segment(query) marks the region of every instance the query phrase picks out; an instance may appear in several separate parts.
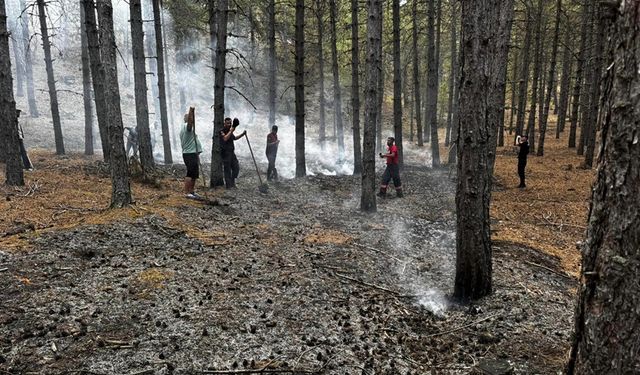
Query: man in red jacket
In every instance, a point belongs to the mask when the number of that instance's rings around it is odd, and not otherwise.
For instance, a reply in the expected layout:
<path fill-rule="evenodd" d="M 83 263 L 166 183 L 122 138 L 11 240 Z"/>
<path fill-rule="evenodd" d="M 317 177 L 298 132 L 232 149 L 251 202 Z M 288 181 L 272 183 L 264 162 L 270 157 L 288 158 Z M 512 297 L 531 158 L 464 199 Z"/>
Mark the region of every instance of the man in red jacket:
<path fill-rule="evenodd" d="M 392 136 L 387 139 L 387 153 L 385 154 L 379 153 L 380 158 L 386 158 L 386 168 L 383 174 L 382 181 L 378 195 L 380 197 L 386 197 L 386 192 L 390 181 L 393 179 L 394 186 L 396 190 L 397 197 L 403 197 L 401 182 L 399 172 L 399 158 L 397 146 L 394 144 L 395 140 Z"/>

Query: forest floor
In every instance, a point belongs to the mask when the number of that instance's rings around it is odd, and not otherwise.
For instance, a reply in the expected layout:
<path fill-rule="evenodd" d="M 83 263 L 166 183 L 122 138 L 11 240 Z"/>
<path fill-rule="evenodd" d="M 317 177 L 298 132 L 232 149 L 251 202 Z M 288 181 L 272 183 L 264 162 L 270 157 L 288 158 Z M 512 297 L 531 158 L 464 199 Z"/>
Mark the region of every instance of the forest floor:
<path fill-rule="evenodd" d="M 584 232 L 593 172 L 578 168 L 581 159 L 555 139 L 548 139 L 546 157 L 529 157 L 528 189 L 517 190 L 516 156 L 510 146 L 499 150 L 491 212 L 494 247 L 494 294 L 465 307 L 449 301 L 455 270 L 455 186 L 448 169 L 430 169 L 411 161 L 403 173 L 406 197 L 378 200 L 377 214 L 359 213 L 360 179 L 349 176 L 314 176 L 271 184 L 268 194 L 260 194 L 248 160 L 243 160 L 238 190 L 205 192 L 210 200 L 207 204 L 185 199 L 180 192 L 182 171 L 166 169 L 166 177 L 155 187 L 134 183 L 135 206 L 109 211 L 110 180 L 103 162 L 78 155 L 56 157 L 44 150 L 31 155 L 37 170 L 27 173 L 27 186 L 18 189 L 3 187 L 0 205 L 0 374 L 185 374 L 204 373 L 433 374 L 482 373 L 554 374 L 561 372 L 570 343 L 580 257 L 576 247 Z"/>

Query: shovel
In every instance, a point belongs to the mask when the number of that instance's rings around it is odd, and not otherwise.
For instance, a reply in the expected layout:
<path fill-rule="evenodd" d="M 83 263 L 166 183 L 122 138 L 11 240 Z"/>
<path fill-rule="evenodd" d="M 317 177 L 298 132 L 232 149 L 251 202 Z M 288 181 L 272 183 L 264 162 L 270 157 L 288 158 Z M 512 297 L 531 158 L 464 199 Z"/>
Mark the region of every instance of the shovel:
<path fill-rule="evenodd" d="M 261 175 L 258 168 L 251 146 L 250 142 L 248 138 L 248 136 L 245 132 L 245 137 L 247 141 L 248 147 L 249 147 L 252 158 L 259 180 L 260 184 L 258 188 L 258 189 L 261 193 L 266 194 L 268 191 L 268 185 L 262 182 Z"/>

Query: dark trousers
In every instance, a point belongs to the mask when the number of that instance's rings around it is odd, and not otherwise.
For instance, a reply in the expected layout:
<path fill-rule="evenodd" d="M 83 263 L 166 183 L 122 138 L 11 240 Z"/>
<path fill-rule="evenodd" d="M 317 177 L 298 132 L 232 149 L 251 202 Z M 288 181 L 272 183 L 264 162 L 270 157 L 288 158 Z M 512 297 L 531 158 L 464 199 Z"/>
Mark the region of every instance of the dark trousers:
<path fill-rule="evenodd" d="M 277 180 L 278 176 L 277 175 L 277 171 L 275 167 L 275 164 L 277 153 L 272 153 L 270 154 L 266 154 L 268 160 L 267 179 L 269 181 L 273 180 Z"/>
<path fill-rule="evenodd" d="M 525 170 L 527 162 L 527 160 L 525 159 L 518 159 L 518 174 L 520 179 L 520 183 L 519 187 L 526 187 L 525 180 Z"/>
<path fill-rule="evenodd" d="M 33 167 L 28 155 L 22 139 L 20 139 L 19 143 L 21 156 L 23 164 L 23 168 L 26 169 L 32 169 Z"/>
<path fill-rule="evenodd" d="M 386 168 L 383 174 L 382 183 L 380 188 L 382 192 L 386 192 L 390 181 L 393 180 L 394 186 L 397 191 L 401 190 L 402 188 L 399 172 L 399 164 L 387 164 Z"/>
<path fill-rule="evenodd" d="M 224 175 L 224 179 L 226 188 L 231 188 L 235 187 L 235 180 L 239 174 L 239 163 L 237 157 L 232 151 L 231 153 L 223 154 L 222 157 Z"/>

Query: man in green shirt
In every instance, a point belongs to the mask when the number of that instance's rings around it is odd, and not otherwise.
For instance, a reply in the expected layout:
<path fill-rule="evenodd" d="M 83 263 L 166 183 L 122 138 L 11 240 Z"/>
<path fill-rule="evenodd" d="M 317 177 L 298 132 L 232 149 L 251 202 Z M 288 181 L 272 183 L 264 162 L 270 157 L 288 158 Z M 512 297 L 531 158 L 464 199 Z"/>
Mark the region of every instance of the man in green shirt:
<path fill-rule="evenodd" d="M 184 162 L 187 169 L 187 172 L 184 183 L 184 192 L 186 197 L 192 199 L 197 199 L 201 197 L 194 192 L 195 184 L 199 176 L 199 155 L 202 151 L 202 147 L 195 131 L 195 107 L 190 107 L 189 112 L 184 117 L 185 124 L 181 127 L 180 136 Z"/>

